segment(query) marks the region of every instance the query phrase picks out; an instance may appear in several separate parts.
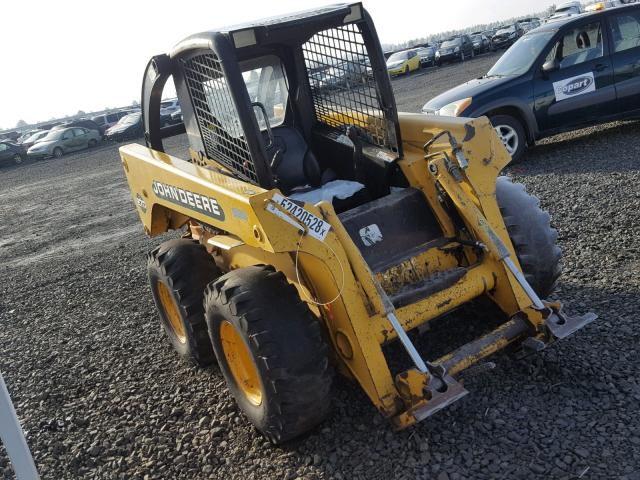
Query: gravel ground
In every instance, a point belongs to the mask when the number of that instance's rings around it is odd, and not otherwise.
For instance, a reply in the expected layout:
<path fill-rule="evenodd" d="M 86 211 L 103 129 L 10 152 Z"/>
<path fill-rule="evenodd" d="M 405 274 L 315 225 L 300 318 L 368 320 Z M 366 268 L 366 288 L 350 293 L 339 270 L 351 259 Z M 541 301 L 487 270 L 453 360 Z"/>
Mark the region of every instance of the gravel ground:
<path fill-rule="evenodd" d="M 639 351 L 636 327 L 640 305 L 640 123 L 610 124 L 549 139 L 527 154 L 526 160 L 508 171 L 537 195 L 552 215 L 565 253 L 565 270 L 557 292 L 571 312 L 595 311 L 601 319 L 573 337 L 526 361 L 514 362 L 498 354 L 495 370 L 466 380 L 469 396 L 406 432 L 393 433 L 356 385 L 340 379 L 335 384 L 332 416 L 308 437 L 282 447 L 273 447 L 260 437 L 237 410 L 216 368 L 198 370 L 178 361 L 160 330 L 145 277 L 145 253 L 163 239 L 146 239 L 133 207 L 115 148 L 108 146 L 58 159 L 0 170 L 0 246 L 2 282 L 0 300 L 0 365 L 41 474 L 46 479 L 86 478 L 125 479 L 159 478 L 388 479 L 603 478 L 640 479 Z M 496 56 L 486 56 L 458 65 L 394 80 L 401 110 L 417 111 L 428 98 L 458 82 L 484 73 Z M 460 335 L 472 319 L 456 318 L 451 333 L 443 322 L 434 327 L 434 335 Z M 0 446 L 0 477 L 13 478 L 7 457 Z M 170 151 L 182 151 L 184 138 L 177 138 Z"/>

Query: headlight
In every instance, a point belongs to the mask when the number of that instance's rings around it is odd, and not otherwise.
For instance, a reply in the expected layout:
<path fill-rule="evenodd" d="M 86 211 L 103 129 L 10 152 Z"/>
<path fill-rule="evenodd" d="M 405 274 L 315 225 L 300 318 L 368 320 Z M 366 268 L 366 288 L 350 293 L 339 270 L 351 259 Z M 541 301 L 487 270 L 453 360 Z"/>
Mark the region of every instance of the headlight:
<path fill-rule="evenodd" d="M 469 106 L 472 102 L 472 98 L 471 97 L 463 99 L 451 103 L 444 106 L 435 112 L 436 115 L 456 117 Z"/>
<path fill-rule="evenodd" d="M 440 50 L 439 52 L 438 50 L 435 54 L 436 58 L 437 57 L 441 56 Z"/>
<path fill-rule="evenodd" d="M 460 51 L 460 47 L 455 47 L 454 52 L 457 53 Z"/>

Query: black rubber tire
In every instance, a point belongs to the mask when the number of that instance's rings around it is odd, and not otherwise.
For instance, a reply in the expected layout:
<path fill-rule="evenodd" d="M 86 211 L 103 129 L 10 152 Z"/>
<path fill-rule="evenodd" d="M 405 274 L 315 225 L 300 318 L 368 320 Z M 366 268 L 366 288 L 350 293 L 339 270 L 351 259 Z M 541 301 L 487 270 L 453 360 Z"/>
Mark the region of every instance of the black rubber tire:
<path fill-rule="evenodd" d="M 204 367 L 213 363 L 215 359 L 208 333 L 204 313 L 203 300 L 206 286 L 222 274 L 212 257 L 200 243 L 195 240 L 181 238 L 164 242 L 148 254 L 147 270 L 154 301 L 158 310 L 162 326 L 173 347 L 180 356 L 198 366 Z M 178 309 L 186 336 L 186 342 L 180 342 L 169 321 L 159 298 L 157 282 L 161 281 L 167 287 Z"/>
<path fill-rule="evenodd" d="M 405 75 L 409 75 L 410 73 L 410 69 L 408 65 L 406 65 L 405 68 L 404 73 Z"/>
<path fill-rule="evenodd" d="M 96 146 L 97 145 L 97 141 L 94 139 L 90 139 L 88 142 L 88 148 L 92 148 Z"/>
<path fill-rule="evenodd" d="M 12 159 L 13 159 L 14 164 L 19 165 L 23 162 L 23 158 L 22 155 L 16 153 L 13 157 Z"/>
<path fill-rule="evenodd" d="M 490 121 L 494 127 L 498 125 L 508 125 L 514 129 L 518 137 L 518 146 L 514 154 L 513 153 L 511 163 L 516 163 L 522 160 L 527 144 L 527 140 L 524 128 L 521 122 L 513 116 L 507 115 L 499 114 L 497 115 L 493 115 L 489 117 Z"/>
<path fill-rule="evenodd" d="M 497 201 L 518 259 L 527 280 L 537 294 L 543 299 L 548 297 L 553 291 L 561 272 L 561 261 L 562 253 L 557 243 L 558 233 L 550 224 L 550 215 L 541 209 L 538 198 L 527 193 L 524 185 L 512 182 L 509 177 L 502 176 L 497 178 L 496 193 Z"/>
<path fill-rule="evenodd" d="M 209 285 L 205 295 L 205 312 L 211 340 L 220 368 L 224 375 L 229 389 L 239 406 L 255 427 L 273 443 L 278 444 L 308 432 L 325 419 L 329 412 L 332 371 L 328 358 L 328 349 L 322 333 L 322 326 L 299 296 L 294 286 L 288 283 L 284 275 L 270 266 L 254 266 L 231 271 Z M 227 362 L 220 337 L 220 324 L 225 320 L 233 325 L 240 335 L 249 352 L 259 378 L 262 397 L 260 405 L 253 404 L 238 386 Z"/>
<path fill-rule="evenodd" d="M 53 149 L 53 155 L 55 158 L 59 158 L 62 157 L 63 153 L 64 153 L 62 149 L 63 148 L 57 147 Z"/>

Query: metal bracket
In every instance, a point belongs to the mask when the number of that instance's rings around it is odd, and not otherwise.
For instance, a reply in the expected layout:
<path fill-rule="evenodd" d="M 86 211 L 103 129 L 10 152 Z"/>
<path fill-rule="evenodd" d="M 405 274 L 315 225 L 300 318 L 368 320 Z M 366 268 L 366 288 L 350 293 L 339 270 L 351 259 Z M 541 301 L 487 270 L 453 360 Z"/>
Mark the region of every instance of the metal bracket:
<path fill-rule="evenodd" d="M 564 339 L 598 318 L 596 314 L 592 313 L 588 313 L 581 316 L 576 316 L 570 317 L 565 315 L 560 311 L 553 310 L 551 314 L 545 319 L 545 323 L 551 334 L 557 339 Z"/>
<path fill-rule="evenodd" d="M 417 421 L 420 421 L 434 414 L 460 399 L 469 393 L 462 385 L 449 375 L 445 375 L 438 379 L 432 378 L 425 390 L 425 397 L 429 399 L 425 405 L 411 412 Z"/>

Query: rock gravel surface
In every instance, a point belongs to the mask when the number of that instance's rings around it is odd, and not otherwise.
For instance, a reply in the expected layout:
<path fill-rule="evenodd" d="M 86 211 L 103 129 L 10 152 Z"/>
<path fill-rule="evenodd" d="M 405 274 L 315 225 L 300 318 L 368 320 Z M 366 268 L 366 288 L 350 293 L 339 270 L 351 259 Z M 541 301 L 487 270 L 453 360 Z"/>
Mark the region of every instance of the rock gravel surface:
<path fill-rule="evenodd" d="M 638 327 L 640 294 L 640 123 L 610 124 L 548 139 L 526 155 L 526 160 L 507 171 L 540 198 L 553 217 L 565 255 L 564 272 L 557 294 L 572 312 L 595 311 L 601 318 L 579 333 L 532 358 L 517 363 L 502 354 L 495 357 L 496 369 L 465 380 L 471 395 L 404 433 L 394 433 L 381 419 L 357 385 L 338 379 L 335 384 L 332 416 L 309 436 L 281 447 L 273 447 L 248 424 L 233 403 L 217 368 L 200 370 L 179 361 L 161 332 L 145 277 L 145 253 L 163 239 L 146 239 L 133 207 L 115 147 L 109 145 L 69 156 L 0 170 L 0 365 L 39 469 L 44 479 L 98 478 L 103 479 L 332 479 L 498 479 L 530 478 L 640 479 L 640 353 Z M 455 66 L 394 80 L 400 108 L 416 112 L 429 97 L 460 81 L 483 74 L 496 57 L 486 56 Z M 432 334 L 446 339 L 461 335 L 474 324 L 473 312 L 435 325 Z M 8 459 L 0 445 L 0 478 L 14 478 Z M 170 152 L 184 151 L 184 137 L 172 142 Z"/>

